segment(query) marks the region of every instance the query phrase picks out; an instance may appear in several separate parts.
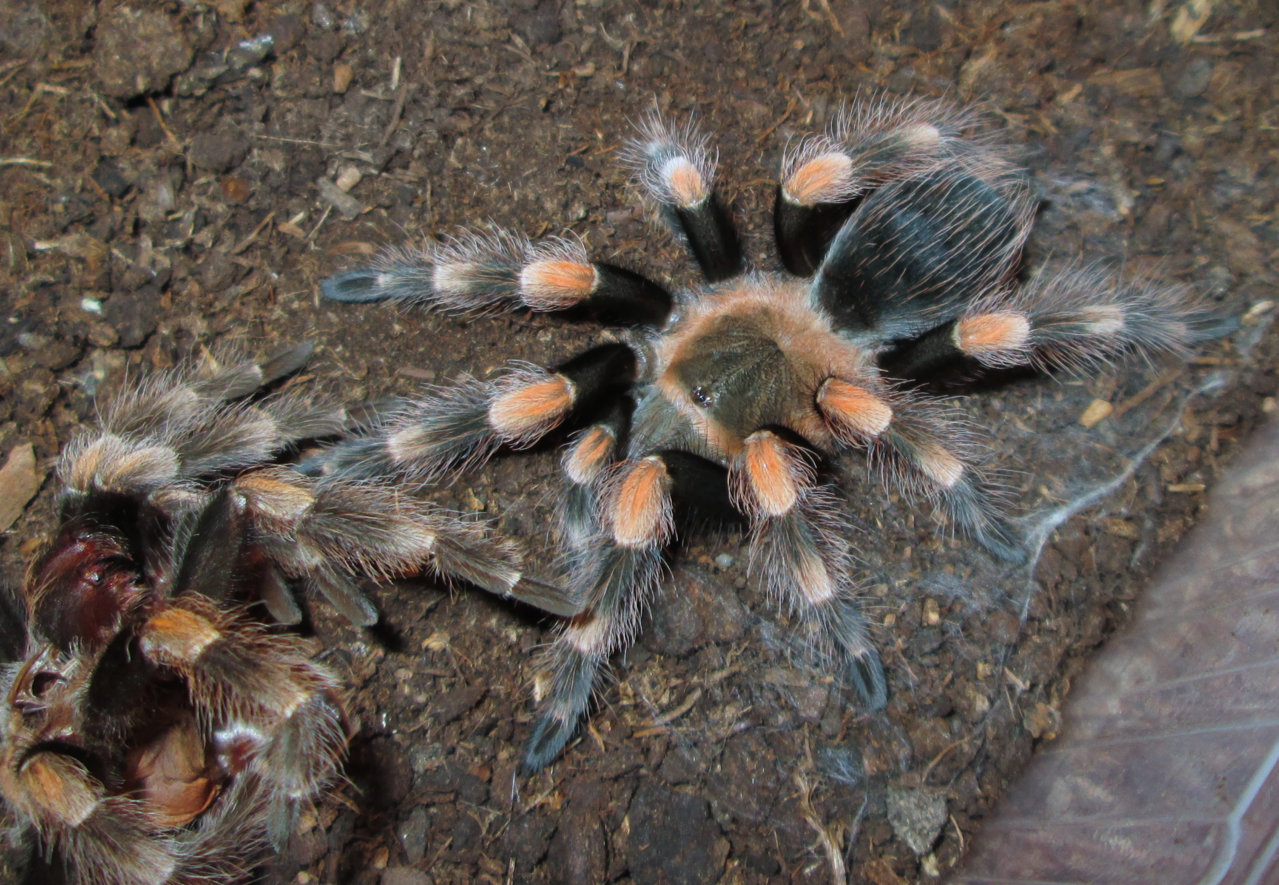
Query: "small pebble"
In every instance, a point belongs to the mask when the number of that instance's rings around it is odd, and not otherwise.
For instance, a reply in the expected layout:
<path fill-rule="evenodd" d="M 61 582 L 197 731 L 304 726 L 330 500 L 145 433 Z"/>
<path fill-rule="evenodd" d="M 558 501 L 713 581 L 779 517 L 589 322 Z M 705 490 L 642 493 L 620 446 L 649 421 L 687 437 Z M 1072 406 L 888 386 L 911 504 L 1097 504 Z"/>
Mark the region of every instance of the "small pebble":
<path fill-rule="evenodd" d="M 362 179 L 362 174 L 358 169 L 353 166 L 347 166 L 340 169 L 335 181 L 336 186 L 343 192 L 348 192 L 356 186 Z"/>
<path fill-rule="evenodd" d="M 410 813 L 407 820 L 398 828 L 397 836 L 405 852 L 410 864 L 416 864 L 422 860 L 425 854 L 426 836 L 428 828 L 428 821 L 425 808 L 419 806 Z"/>
<path fill-rule="evenodd" d="M 896 835 L 905 842 L 915 854 L 922 857 L 930 852 L 947 820 L 947 809 L 944 791 L 933 788 L 911 788 L 889 787 L 887 797 L 887 815 Z"/>
<path fill-rule="evenodd" d="M 321 199 L 335 208 L 347 220 L 355 219 L 365 208 L 361 202 L 340 189 L 334 182 L 322 178 L 317 183 Z"/>

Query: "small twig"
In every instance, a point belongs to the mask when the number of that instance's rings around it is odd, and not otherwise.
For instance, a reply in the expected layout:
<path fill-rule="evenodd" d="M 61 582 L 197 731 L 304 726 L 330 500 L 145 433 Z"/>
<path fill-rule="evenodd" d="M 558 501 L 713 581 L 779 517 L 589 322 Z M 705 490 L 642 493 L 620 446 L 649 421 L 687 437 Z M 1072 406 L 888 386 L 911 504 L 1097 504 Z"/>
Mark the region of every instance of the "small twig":
<path fill-rule="evenodd" d="M 48 161 L 38 160 L 33 158 L 21 157 L 0 157 L 0 167 L 9 166 L 23 166 L 50 167 L 54 164 Z"/>
<path fill-rule="evenodd" d="M 399 81 L 395 101 L 392 107 L 390 118 L 378 142 L 379 147 L 384 147 L 389 141 L 401 122 L 410 87 L 408 79 L 400 79 L 400 59 L 398 55 L 393 66 L 392 82 Z M 433 50 L 434 34 L 429 38 L 425 55 L 428 60 Z"/>
<path fill-rule="evenodd" d="M 840 24 L 830 5 L 829 0 L 818 0 L 819 4 L 822 8 L 830 22 L 832 29 L 841 37 L 847 37 L 846 33 Z"/>
<path fill-rule="evenodd" d="M 793 777 L 800 791 L 799 799 L 805 822 L 816 832 L 818 840 L 821 844 L 830 867 L 832 884 L 839 885 L 848 881 L 846 866 L 839 843 L 840 834 L 837 829 L 834 833 L 823 823 L 811 802 L 811 789 L 803 772 L 796 771 Z"/>
<path fill-rule="evenodd" d="M 757 138 L 757 143 L 761 143 L 766 139 L 789 118 L 794 111 L 798 103 L 797 99 L 792 99 L 783 115 L 761 133 Z"/>
<path fill-rule="evenodd" d="M 257 238 L 261 233 L 271 222 L 275 216 L 275 210 L 272 210 L 255 228 L 251 233 L 235 245 L 230 250 L 230 255 L 237 255 L 246 250 Z"/>
<path fill-rule="evenodd" d="M 113 121 L 117 121 L 119 116 L 96 91 L 89 89 L 87 92 L 93 101 L 107 117 Z"/>
<path fill-rule="evenodd" d="M 689 711 L 701 699 L 703 689 L 699 687 L 694 689 L 684 701 L 674 708 L 665 713 L 659 715 L 653 719 L 653 724 L 657 726 L 664 726 L 679 718 Z"/>
<path fill-rule="evenodd" d="M 958 853 L 961 857 L 964 852 L 964 846 L 965 842 L 963 834 L 953 814 L 948 816 L 956 832 L 959 844 L 958 847 Z"/>
<path fill-rule="evenodd" d="M 318 140 L 287 137 L 270 135 L 266 134 L 254 133 L 253 137 L 260 139 L 295 144 L 309 145 L 321 147 L 326 147 L 326 143 Z"/>
<path fill-rule="evenodd" d="M 159 126 L 175 149 L 181 150 L 181 142 L 168 126 L 160 109 L 157 103 L 153 97 L 147 96 L 147 102 L 153 113 Z"/>
<path fill-rule="evenodd" d="M 920 779 L 921 783 L 926 783 L 934 767 L 950 752 L 956 748 L 972 740 L 973 734 L 953 742 L 941 750 L 927 765 L 923 771 Z"/>
<path fill-rule="evenodd" d="M 13 61 L 0 64 L 0 87 L 2 87 L 20 71 L 28 62 L 24 59 L 18 59 Z"/>
<path fill-rule="evenodd" d="M 1018 689 L 1019 693 L 1024 693 L 1029 690 L 1029 684 L 1014 674 L 1006 665 L 1003 669 L 1006 679 Z"/>
<path fill-rule="evenodd" d="M 1157 378 L 1132 397 L 1116 406 L 1108 416 L 1112 422 L 1116 420 L 1149 398 L 1172 382 L 1182 374 L 1182 370 L 1178 368 L 1172 370 Z"/>
<path fill-rule="evenodd" d="M 327 219 L 333 208 L 331 205 L 326 205 L 320 218 L 315 225 L 312 230 L 307 236 L 307 240 L 312 240 L 316 236 L 320 229 Z"/>

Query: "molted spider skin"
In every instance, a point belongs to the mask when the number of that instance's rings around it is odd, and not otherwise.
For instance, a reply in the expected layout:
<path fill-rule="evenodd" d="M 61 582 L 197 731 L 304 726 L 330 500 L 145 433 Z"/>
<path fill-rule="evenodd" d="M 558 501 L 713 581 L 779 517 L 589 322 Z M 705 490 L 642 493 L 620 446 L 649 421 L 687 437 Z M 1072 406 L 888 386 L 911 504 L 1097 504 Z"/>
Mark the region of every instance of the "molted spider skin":
<path fill-rule="evenodd" d="M 578 429 L 565 447 L 561 535 L 570 596 L 582 610 L 566 621 L 546 663 L 539 716 L 524 761 L 534 771 L 556 759 L 587 710 L 601 663 L 633 638 L 644 604 L 656 589 L 682 505 L 734 510 L 749 528 L 752 572 L 803 621 L 827 664 L 845 674 L 870 710 L 886 703 L 886 679 L 857 602 L 852 522 L 845 512 L 838 465 L 847 452 L 861 450 L 885 484 L 931 498 L 950 522 L 1002 560 L 1026 556 L 975 458 L 972 437 L 946 406 L 920 392 L 921 381 L 948 368 L 1084 369 L 1128 351 L 1184 355 L 1194 343 L 1223 331 L 1191 297 L 1165 286 L 1115 281 L 1096 271 L 1044 272 L 1020 288 L 1015 280 L 1034 209 L 1023 174 L 996 139 L 975 129 L 976 113 L 937 102 L 876 100 L 854 107 L 824 133 L 798 141 L 783 157 L 774 218 L 778 249 L 788 273 L 745 271 L 739 241 L 714 184 L 715 155 L 698 131 L 650 117 L 625 152 L 635 178 L 697 262 L 706 284 L 674 297 L 592 261 L 575 239 L 536 245 L 508 233 L 463 236 L 434 249 L 389 251 L 371 268 L 345 272 L 323 282 L 323 295 L 340 302 L 409 301 L 454 316 L 510 309 L 592 311 L 638 327 L 627 339 L 637 358 L 628 362 L 606 347 L 552 370 L 516 365 L 492 382 L 471 378 L 436 390 L 365 437 L 336 447 L 326 458 L 330 469 L 433 479 L 480 462 L 502 448 L 524 448 L 560 425 Z"/>
<path fill-rule="evenodd" d="M 300 440 L 336 435 L 350 424 L 346 412 L 292 391 L 263 396 L 260 390 L 302 367 L 311 352 L 306 344 L 261 365 L 248 362 L 182 369 L 133 384 L 102 410 L 101 428 L 69 443 L 56 470 L 63 488 L 57 534 L 30 566 L 25 586 L 26 647 L 0 678 L 0 794 L 38 841 L 49 874 L 80 882 L 179 883 L 245 881 L 272 845 L 280 849 L 293 829 L 296 813 L 337 778 L 349 737 L 340 680 L 316 658 L 314 643 L 262 620 L 267 614 L 288 625 L 302 619 L 293 585 L 315 588 L 356 625 L 372 624 L 378 613 L 356 582 L 431 573 L 474 583 L 496 593 L 551 598 L 551 589 L 522 578 L 516 554 L 485 527 L 415 499 L 402 487 L 346 476 L 308 477 L 283 460 Z"/>

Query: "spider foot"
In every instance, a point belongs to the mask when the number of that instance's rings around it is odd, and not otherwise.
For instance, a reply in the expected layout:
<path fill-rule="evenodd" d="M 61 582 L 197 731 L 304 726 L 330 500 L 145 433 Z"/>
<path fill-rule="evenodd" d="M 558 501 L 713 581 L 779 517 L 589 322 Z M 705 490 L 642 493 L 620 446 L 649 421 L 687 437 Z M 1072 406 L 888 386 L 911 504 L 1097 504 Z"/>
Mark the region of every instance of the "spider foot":
<path fill-rule="evenodd" d="M 850 656 L 848 667 L 848 675 L 865 709 L 869 712 L 879 711 L 885 707 L 887 699 L 887 684 L 882 662 L 878 652 L 871 648 L 867 648 Z"/>
<path fill-rule="evenodd" d="M 539 718 L 532 734 L 525 747 L 525 753 L 522 768 L 527 773 L 532 774 L 547 766 L 559 756 L 576 731 L 578 723 L 577 717 L 566 720 L 554 713 L 546 713 Z"/>

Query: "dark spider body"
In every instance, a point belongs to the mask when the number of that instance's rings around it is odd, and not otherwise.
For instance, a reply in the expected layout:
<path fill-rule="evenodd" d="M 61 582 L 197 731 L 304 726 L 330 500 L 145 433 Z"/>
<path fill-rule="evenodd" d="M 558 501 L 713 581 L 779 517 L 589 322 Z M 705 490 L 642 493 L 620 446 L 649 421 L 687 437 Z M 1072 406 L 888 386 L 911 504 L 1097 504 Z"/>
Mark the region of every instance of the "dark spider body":
<path fill-rule="evenodd" d="M 784 157 L 774 228 L 786 273 L 746 272 L 732 218 L 714 189 L 714 162 L 702 135 L 650 118 L 626 152 L 637 179 L 695 258 L 706 284 L 674 296 L 633 273 L 591 261 L 579 243 L 564 239 L 536 245 L 506 232 L 467 236 L 426 251 L 392 250 L 374 266 L 325 280 L 323 293 L 336 301 L 404 300 L 456 315 L 504 309 L 583 310 L 627 328 L 627 344 L 602 345 L 552 371 L 519 364 L 492 382 L 467 378 L 391 415 L 374 434 L 339 445 L 327 455 L 325 469 L 370 476 L 397 475 L 429 481 L 487 458 L 502 447 L 525 448 L 562 423 L 581 428 L 565 447 L 560 533 L 569 594 L 579 611 L 566 621 L 535 690 L 542 706 L 524 763 L 535 770 L 556 758 L 587 711 L 599 667 L 634 635 L 643 606 L 657 589 L 678 509 L 731 509 L 749 528 L 752 571 L 797 613 L 827 664 L 847 675 L 869 709 L 884 705 L 887 681 L 857 603 L 852 524 L 842 500 L 840 458 L 860 449 L 886 483 L 930 497 L 953 524 L 1004 560 L 1025 556 L 973 456 L 974 445 L 945 407 L 920 392 L 922 382 L 947 368 L 1085 367 L 1127 350 L 1180 352 L 1212 332 L 1209 316 L 1191 300 L 1167 287 L 1113 282 L 1097 273 L 1070 271 L 1017 284 L 1020 256 L 1034 213 L 1023 173 L 991 138 L 974 133 L 972 114 L 935 102 L 871 103 L 844 115 L 826 134 L 805 139 Z"/>
<path fill-rule="evenodd" d="M 370 625 L 378 615 L 357 582 L 432 572 L 535 601 L 539 591 L 522 576 L 515 552 L 480 525 L 419 501 L 402 487 L 339 476 L 317 479 L 300 473 L 288 460 L 297 442 L 339 434 L 350 422 L 344 409 L 314 401 L 294 388 L 266 397 L 260 389 L 299 369 L 311 352 L 307 344 L 261 366 L 248 362 L 167 373 L 130 386 L 104 408 L 101 427 L 72 441 L 59 459 L 60 526 L 31 567 L 24 588 L 27 634 L 20 660 L 0 671 L 0 794 L 37 841 L 31 876 L 83 882 L 178 883 L 247 881 L 272 844 L 279 849 L 293 830 L 297 813 L 338 778 L 349 734 L 339 676 L 316 658 L 316 643 L 264 620 L 295 624 L 303 615 L 292 595 L 297 584 L 318 591 L 355 624 Z"/>

